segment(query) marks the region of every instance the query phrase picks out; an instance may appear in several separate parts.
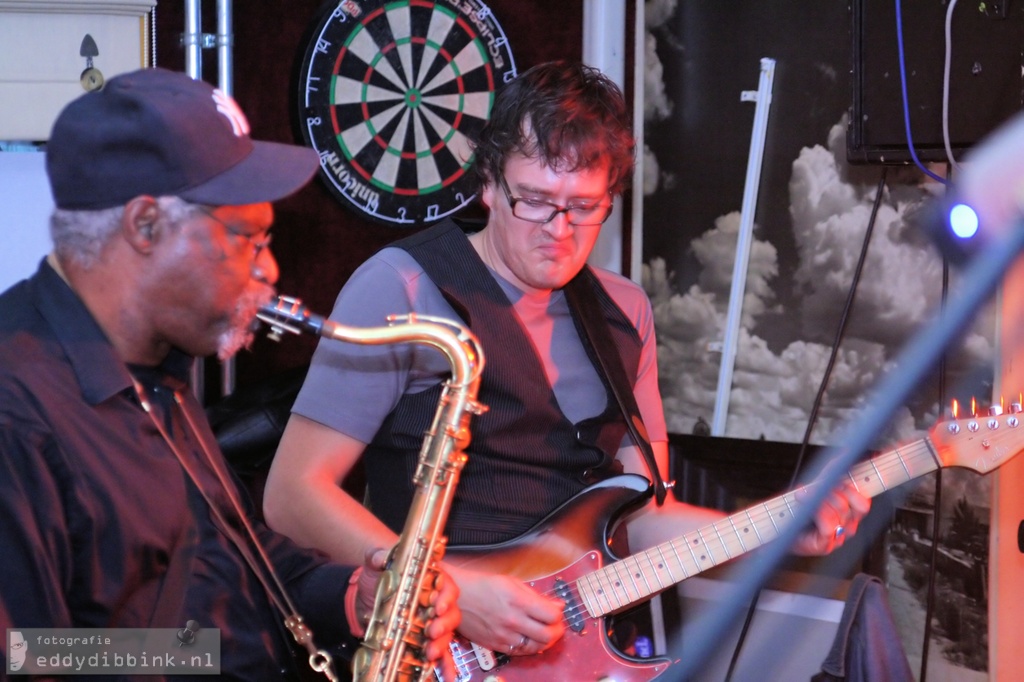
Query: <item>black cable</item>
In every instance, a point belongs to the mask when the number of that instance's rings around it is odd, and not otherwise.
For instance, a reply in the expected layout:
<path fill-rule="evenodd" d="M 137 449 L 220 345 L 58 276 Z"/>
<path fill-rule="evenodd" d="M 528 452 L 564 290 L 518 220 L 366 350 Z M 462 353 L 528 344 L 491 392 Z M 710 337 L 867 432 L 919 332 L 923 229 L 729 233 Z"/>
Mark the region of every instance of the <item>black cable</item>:
<path fill-rule="evenodd" d="M 920 675 L 919 682 L 926 682 L 927 676 L 927 666 L 930 644 L 930 639 L 935 602 L 935 594 L 938 554 L 938 546 L 941 518 L 942 480 L 942 467 L 935 471 L 934 500 L 933 507 L 935 511 L 933 516 L 932 543 L 929 561 L 928 584 L 922 646 L 922 651 Z M 945 385 L 946 367 L 946 355 L 944 354 L 939 365 L 939 376 L 938 397 L 940 409 L 946 402 L 946 389 Z M 942 306 L 944 307 L 948 295 L 949 275 L 949 266 L 948 259 L 944 257 L 943 261 L 941 295 Z M 952 173 L 951 167 L 947 164 L 947 176 Z"/>
<path fill-rule="evenodd" d="M 936 469 L 934 511 L 932 529 L 932 542 L 929 562 L 928 581 L 928 586 L 923 634 L 920 676 L 920 682 L 925 682 L 927 678 L 927 665 L 933 616 L 935 604 L 935 592 L 938 554 L 939 534 L 941 518 L 942 468 Z"/>
<path fill-rule="evenodd" d="M 855 268 L 847 298 L 837 328 L 828 362 L 819 386 L 818 392 L 812 405 L 807 425 L 789 484 L 789 490 L 794 488 L 803 465 L 804 458 L 817 417 L 824 399 L 825 392 L 837 358 L 840 345 L 844 336 L 860 281 L 886 183 L 887 167 L 883 166 L 877 187 L 872 210 L 867 226 L 858 262 Z M 752 621 L 761 592 L 759 589 L 749 607 L 725 677 L 725 682 L 730 682 Z"/>
<path fill-rule="evenodd" d="M 790 490 L 796 485 L 814 426 L 823 401 L 827 386 L 837 358 L 840 345 L 843 338 L 856 295 L 881 202 L 881 198 L 886 185 L 887 167 L 883 166 L 876 190 L 876 194 L 857 265 L 833 343 L 828 362 L 812 407 L 795 466 L 789 485 Z"/>

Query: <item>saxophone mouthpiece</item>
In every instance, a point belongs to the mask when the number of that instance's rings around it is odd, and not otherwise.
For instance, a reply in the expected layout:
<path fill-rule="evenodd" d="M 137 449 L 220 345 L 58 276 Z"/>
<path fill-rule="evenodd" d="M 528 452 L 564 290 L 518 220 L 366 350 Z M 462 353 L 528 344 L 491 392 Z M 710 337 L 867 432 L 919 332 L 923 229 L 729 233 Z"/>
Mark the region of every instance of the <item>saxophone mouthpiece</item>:
<path fill-rule="evenodd" d="M 278 296 L 274 301 L 263 306 L 257 311 L 257 318 L 269 326 L 268 338 L 278 342 L 285 332 L 298 335 L 304 332 L 320 335 L 323 328 L 324 320 L 319 316 L 310 313 L 298 298 L 283 296 Z"/>

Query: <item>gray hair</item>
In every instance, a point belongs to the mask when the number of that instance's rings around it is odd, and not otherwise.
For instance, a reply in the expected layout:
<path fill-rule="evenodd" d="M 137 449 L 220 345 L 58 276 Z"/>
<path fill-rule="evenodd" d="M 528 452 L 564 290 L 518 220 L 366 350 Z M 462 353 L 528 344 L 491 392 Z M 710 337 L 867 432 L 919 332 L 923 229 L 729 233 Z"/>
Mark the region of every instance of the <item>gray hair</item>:
<path fill-rule="evenodd" d="M 50 219 L 50 232 L 56 254 L 61 262 L 73 262 L 85 269 L 90 269 L 99 262 L 102 251 L 119 230 L 124 210 L 123 205 L 111 208 L 96 210 L 80 210 L 54 209 Z M 171 225 L 176 225 L 200 211 L 197 206 L 177 197 L 165 196 L 156 199 L 164 220 Z"/>

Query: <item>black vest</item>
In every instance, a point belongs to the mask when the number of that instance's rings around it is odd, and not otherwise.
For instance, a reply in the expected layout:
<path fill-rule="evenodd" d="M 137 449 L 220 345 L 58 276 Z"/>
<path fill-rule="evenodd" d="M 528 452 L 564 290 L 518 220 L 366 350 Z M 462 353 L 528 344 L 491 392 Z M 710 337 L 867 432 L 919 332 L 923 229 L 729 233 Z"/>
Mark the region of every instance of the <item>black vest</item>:
<path fill-rule="evenodd" d="M 447 534 L 452 545 L 491 544 L 521 535 L 554 508 L 589 485 L 619 472 L 614 457 L 626 431 L 625 420 L 606 386 L 607 406 L 602 414 L 573 425 L 562 412 L 531 341 L 515 313 L 512 305 L 456 223 L 449 220 L 392 245 L 410 252 L 481 343 L 486 360 L 478 397 L 489 411 L 470 420 L 471 441 L 448 521 Z M 367 448 L 366 462 L 370 509 L 397 533 L 403 528 L 413 493 L 412 481 L 424 434 L 434 418 L 442 387 L 403 396 Z M 635 382 L 642 344 L 636 329 L 586 267 L 573 283 L 591 286 L 620 353 L 630 382 Z M 583 342 L 592 363 L 599 367 L 587 342 Z M 579 332 L 578 311 L 569 306 Z"/>

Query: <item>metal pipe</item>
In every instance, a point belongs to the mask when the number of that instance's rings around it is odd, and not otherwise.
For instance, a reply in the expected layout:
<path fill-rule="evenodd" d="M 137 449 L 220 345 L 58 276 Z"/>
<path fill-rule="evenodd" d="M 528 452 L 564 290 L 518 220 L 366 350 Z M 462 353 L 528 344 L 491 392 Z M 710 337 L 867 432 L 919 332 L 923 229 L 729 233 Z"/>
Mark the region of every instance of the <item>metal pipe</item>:
<path fill-rule="evenodd" d="M 635 6 L 634 41 L 633 98 L 633 125 L 636 144 L 636 160 L 632 182 L 632 208 L 630 224 L 630 257 L 627 270 L 622 273 L 638 284 L 642 283 L 644 185 L 645 105 L 645 55 L 646 47 L 645 24 L 645 2 L 637 2 Z"/>
<path fill-rule="evenodd" d="M 202 79 L 202 33 L 201 0 L 185 0 L 185 31 L 183 37 L 183 43 L 185 50 L 185 58 L 186 72 L 192 79 Z"/>
<path fill-rule="evenodd" d="M 745 286 L 760 179 L 768 117 L 771 103 L 775 63 L 774 59 L 762 58 L 758 92 L 744 91 L 741 95 L 741 101 L 756 101 L 756 106 L 741 214 L 728 311 L 711 433 L 715 436 L 725 436 L 729 402 L 738 340 Z"/>
<path fill-rule="evenodd" d="M 231 0 L 217 0 L 217 33 L 216 40 L 218 63 L 218 86 L 226 94 L 232 97 L 234 92 L 233 63 L 233 9 Z M 221 395 L 226 396 L 234 392 L 236 385 L 236 360 L 232 357 L 222 362 L 220 367 Z"/>
<path fill-rule="evenodd" d="M 583 8 L 583 62 L 600 70 L 625 91 L 625 51 L 626 0 L 585 0 Z M 623 210 L 620 201 L 615 203 L 612 214 L 602 227 L 588 262 L 619 273 L 623 273 Z"/>
<path fill-rule="evenodd" d="M 213 42 L 217 49 L 218 88 L 226 94 L 233 96 L 234 87 L 233 70 L 233 8 L 231 0 L 217 0 L 217 33 Z M 185 0 L 185 32 L 183 38 L 185 53 L 186 72 L 193 79 L 202 79 L 202 50 L 210 44 L 202 30 L 202 0 Z M 234 391 L 236 383 L 236 371 L 234 359 L 230 358 L 220 364 L 220 382 L 221 396 L 229 395 Z M 204 398 L 204 362 L 200 360 L 193 364 L 192 379 L 192 389 L 201 403 Z"/>
<path fill-rule="evenodd" d="M 193 79 L 201 79 L 202 69 L 202 35 L 201 0 L 185 0 L 184 6 L 185 18 L 184 32 L 182 40 L 185 51 L 185 72 Z M 203 405 L 205 397 L 205 359 L 198 358 L 193 362 L 190 377 L 191 388 L 198 401 Z"/>
<path fill-rule="evenodd" d="M 234 39 L 233 28 L 233 17 L 232 0 L 217 0 L 217 33 L 216 40 L 218 63 L 218 80 L 219 88 L 226 94 L 232 97 L 234 92 L 233 83 L 233 43 Z"/>

